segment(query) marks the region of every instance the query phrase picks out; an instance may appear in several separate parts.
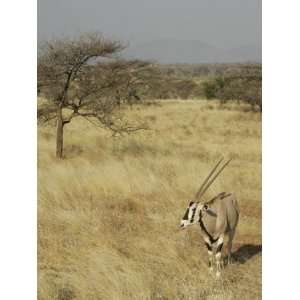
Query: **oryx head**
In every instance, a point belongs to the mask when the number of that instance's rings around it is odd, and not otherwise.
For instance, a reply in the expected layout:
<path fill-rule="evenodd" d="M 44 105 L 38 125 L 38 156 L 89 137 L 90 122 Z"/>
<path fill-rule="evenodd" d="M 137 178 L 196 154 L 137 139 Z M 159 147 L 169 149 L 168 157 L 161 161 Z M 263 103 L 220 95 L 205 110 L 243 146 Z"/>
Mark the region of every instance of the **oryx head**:
<path fill-rule="evenodd" d="M 185 228 L 190 225 L 192 225 L 198 223 L 200 219 L 201 215 L 201 214 L 208 213 L 212 215 L 216 215 L 215 214 L 213 210 L 212 211 L 208 203 L 201 203 L 198 201 L 196 201 L 200 199 L 209 187 L 228 164 L 231 160 L 228 160 L 212 178 L 212 176 L 216 171 L 216 170 L 223 160 L 223 157 L 216 165 L 209 174 L 200 187 L 198 191 L 195 196 L 195 201 L 190 201 L 190 202 L 184 215 L 180 223 L 180 228 L 184 229 Z"/>
<path fill-rule="evenodd" d="M 192 225 L 198 223 L 200 219 L 200 212 L 204 213 L 205 212 L 209 210 L 210 210 L 208 204 L 202 204 L 198 202 L 191 201 L 180 223 L 180 228 L 184 229 L 185 228 L 190 225 Z"/>

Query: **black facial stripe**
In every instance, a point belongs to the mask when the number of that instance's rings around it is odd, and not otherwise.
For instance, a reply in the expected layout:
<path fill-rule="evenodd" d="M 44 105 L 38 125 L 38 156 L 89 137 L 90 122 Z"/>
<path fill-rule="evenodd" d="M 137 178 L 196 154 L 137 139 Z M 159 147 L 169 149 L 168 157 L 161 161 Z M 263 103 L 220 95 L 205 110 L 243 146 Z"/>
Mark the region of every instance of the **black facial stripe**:
<path fill-rule="evenodd" d="M 187 209 L 183 218 L 183 220 L 188 220 L 188 217 L 189 209 Z"/>
<path fill-rule="evenodd" d="M 223 243 L 219 245 L 218 246 L 216 250 L 217 254 L 219 252 L 221 252 L 223 245 Z"/>
<path fill-rule="evenodd" d="M 191 223 L 193 223 L 195 214 L 196 212 L 196 208 L 195 208 L 191 210 L 193 211 L 193 213 L 191 219 Z"/>
<path fill-rule="evenodd" d="M 205 244 L 208 250 L 211 251 L 212 251 L 212 248 L 210 244 L 206 242 L 205 243 Z"/>

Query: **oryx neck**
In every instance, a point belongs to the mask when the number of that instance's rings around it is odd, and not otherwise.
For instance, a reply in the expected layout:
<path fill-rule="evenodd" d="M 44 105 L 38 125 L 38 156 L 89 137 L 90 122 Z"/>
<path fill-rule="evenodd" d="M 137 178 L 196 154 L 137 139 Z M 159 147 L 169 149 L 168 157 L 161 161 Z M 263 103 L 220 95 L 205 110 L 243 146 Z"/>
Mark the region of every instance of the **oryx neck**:
<path fill-rule="evenodd" d="M 212 236 L 207 230 L 204 224 L 202 219 L 203 217 L 202 210 L 200 210 L 199 217 L 199 223 L 202 230 L 208 237 L 212 245 L 214 243 L 218 240 L 218 238 L 214 239 Z"/>

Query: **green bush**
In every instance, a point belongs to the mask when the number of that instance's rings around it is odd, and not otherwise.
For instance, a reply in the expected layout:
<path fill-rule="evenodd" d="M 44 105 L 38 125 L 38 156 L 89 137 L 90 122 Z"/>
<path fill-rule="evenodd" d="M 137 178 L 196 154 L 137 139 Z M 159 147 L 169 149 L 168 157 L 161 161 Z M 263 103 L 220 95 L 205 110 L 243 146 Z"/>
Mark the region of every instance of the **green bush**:
<path fill-rule="evenodd" d="M 262 112 L 262 84 L 261 65 L 239 65 L 225 71 L 223 75 L 215 77 L 213 80 L 208 81 L 204 83 L 204 87 L 205 95 L 207 99 L 217 98 L 221 100 L 221 103 L 224 103 L 228 100 L 235 100 L 239 102 L 243 101 L 249 103 L 254 111 L 257 107 Z"/>

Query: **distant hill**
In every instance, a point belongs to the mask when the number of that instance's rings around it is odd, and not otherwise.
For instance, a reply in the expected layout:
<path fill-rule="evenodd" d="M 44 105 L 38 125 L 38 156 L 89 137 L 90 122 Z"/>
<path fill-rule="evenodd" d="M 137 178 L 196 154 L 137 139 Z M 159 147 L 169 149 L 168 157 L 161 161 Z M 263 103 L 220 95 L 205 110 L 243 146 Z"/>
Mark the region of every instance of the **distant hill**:
<path fill-rule="evenodd" d="M 255 62 L 261 62 L 262 60 L 262 51 L 261 47 L 253 45 L 246 45 L 241 47 L 233 48 L 231 49 L 226 51 L 227 59 L 228 62 L 250 62 L 248 61 Z"/>
<path fill-rule="evenodd" d="M 185 40 L 165 39 L 157 40 L 135 45 L 131 45 L 123 52 L 123 56 L 127 58 L 132 58 L 152 60 L 167 64 L 178 63 L 222 63 L 245 62 L 261 62 L 261 48 L 254 45 L 248 45 L 230 49 L 220 49 L 200 41 L 193 40 L 183 41 Z"/>

